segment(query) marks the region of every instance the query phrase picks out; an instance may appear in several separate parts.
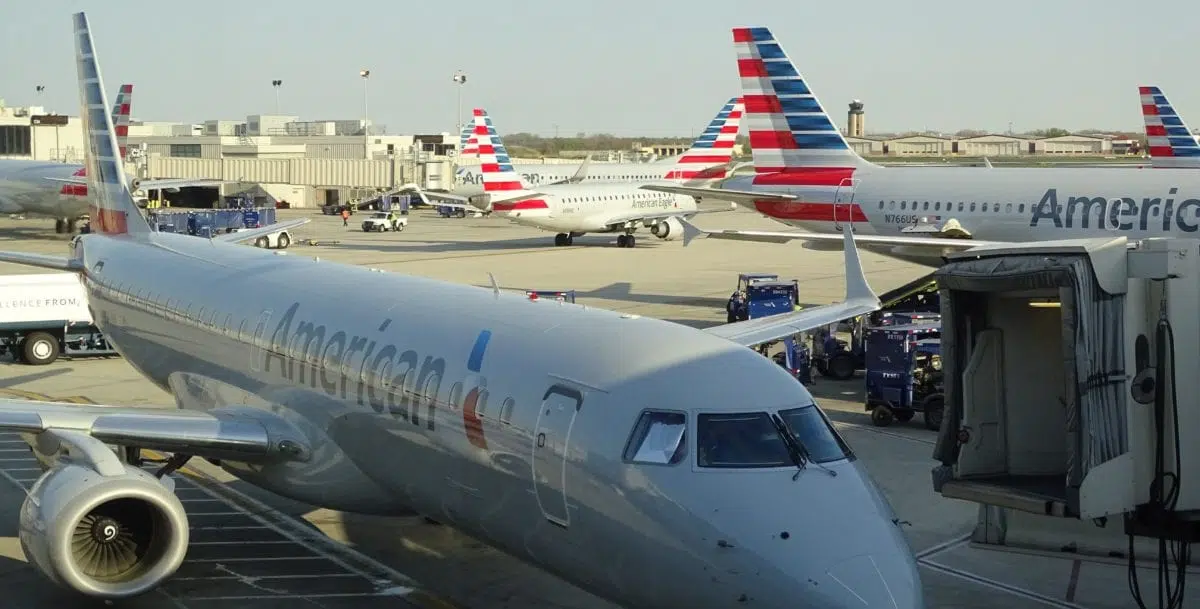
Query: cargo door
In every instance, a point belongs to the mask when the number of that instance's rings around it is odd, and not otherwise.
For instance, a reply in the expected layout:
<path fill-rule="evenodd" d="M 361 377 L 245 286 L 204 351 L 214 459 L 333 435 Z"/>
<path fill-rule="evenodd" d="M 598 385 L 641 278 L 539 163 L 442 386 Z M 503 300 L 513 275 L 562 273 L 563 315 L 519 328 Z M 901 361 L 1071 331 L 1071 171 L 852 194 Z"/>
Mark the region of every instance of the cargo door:
<path fill-rule="evenodd" d="M 979 333 L 962 377 L 963 405 L 960 440 L 964 437 L 968 440 L 961 446 L 955 470 L 955 477 L 962 478 L 985 475 L 1001 474 L 1007 472 L 1007 445 L 1004 398 L 1003 342 L 1001 330 L 989 329 Z"/>
<path fill-rule="evenodd" d="M 550 522 L 564 528 L 569 527 L 569 512 L 567 502 L 567 474 L 566 465 L 571 431 L 583 401 L 583 396 L 578 390 L 556 383 L 545 392 L 536 423 L 532 451 L 532 472 L 537 502 L 544 517 Z"/>

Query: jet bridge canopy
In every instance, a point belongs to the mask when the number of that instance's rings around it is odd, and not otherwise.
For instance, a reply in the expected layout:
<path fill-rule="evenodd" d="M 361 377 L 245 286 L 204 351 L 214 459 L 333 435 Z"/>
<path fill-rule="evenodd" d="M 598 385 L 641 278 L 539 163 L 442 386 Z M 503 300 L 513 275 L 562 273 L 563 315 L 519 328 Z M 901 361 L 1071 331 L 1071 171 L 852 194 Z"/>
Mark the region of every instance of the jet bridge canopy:
<path fill-rule="evenodd" d="M 1024 249 L 1019 256 L 999 249 L 992 253 L 970 252 L 954 257 L 933 275 L 939 289 L 942 320 L 942 359 L 945 372 L 946 412 L 933 456 L 943 464 L 933 471 L 935 490 L 946 496 L 1039 513 L 1076 517 L 1080 514 L 1079 489 L 1088 471 L 1128 452 L 1124 393 L 1125 385 L 1124 336 L 1125 282 L 1103 281 L 1111 291 L 1102 286 L 1093 265 L 1109 266 L 1115 255 L 1125 259 L 1124 238 L 1084 243 L 1074 248 Z"/>

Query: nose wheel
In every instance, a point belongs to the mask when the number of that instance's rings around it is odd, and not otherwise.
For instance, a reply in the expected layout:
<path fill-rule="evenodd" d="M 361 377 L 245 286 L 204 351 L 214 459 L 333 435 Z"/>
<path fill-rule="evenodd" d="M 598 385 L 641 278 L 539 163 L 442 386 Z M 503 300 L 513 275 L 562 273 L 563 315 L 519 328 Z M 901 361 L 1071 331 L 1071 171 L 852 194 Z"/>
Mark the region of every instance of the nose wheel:
<path fill-rule="evenodd" d="M 617 246 L 620 248 L 633 248 L 636 244 L 636 240 L 634 235 L 619 235 L 617 239 Z"/>
<path fill-rule="evenodd" d="M 573 236 L 569 234 L 564 233 L 560 233 L 555 235 L 555 246 L 569 246 L 573 244 Z"/>

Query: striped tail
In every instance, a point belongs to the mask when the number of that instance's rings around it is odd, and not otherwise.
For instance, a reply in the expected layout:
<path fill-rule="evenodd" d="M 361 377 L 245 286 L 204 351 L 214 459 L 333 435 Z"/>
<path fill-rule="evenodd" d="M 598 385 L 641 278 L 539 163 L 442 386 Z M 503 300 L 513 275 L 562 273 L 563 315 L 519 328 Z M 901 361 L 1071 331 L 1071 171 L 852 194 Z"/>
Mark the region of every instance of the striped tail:
<path fill-rule="evenodd" d="M 112 118 L 120 154 L 120 161 L 128 160 L 127 151 L 127 144 L 133 84 L 123 84 L 119 90 L 116 101 L 112 110 Z"/>
<path fill-rule="evenodd" d="M 1140 86 L 1139 91 L 1148 147 L 1153 167 L 1182 168 L 1200 168 L 1200 148 L 1195 137 L 1158 86 Z"/>
<path fill-rule="evenodd" d="M 732 98 L 726 103 L 704 131 L 693 143 L 691 147 L 666 173 L 664 178 L 668 180 L 690 181 L 701 180 L 716 180 L 725 178 L 732 160 L 734 144 L 740 129 L 744 106 L 741 98 Z"/>
<path fill-rule="evenodd" d="M 474 121 L 466 124 L 463 128 L 460 139 L 460 151 L 459 156 L 464 157 L 470 155 L 479 155 L 478 143 L 478 139 L 474 134 Z"/>
<path fill-rule="evenodd" d="M 86 174 L 90 204 L 89 213 L 91 226 L 94 232 L 111 235 L 128 233 L 147 235 L 151 233 L 150 227 L 136 206 L 129 191 L 129 183 L 123 171 L 123 164 L 117 156 L 120 149 L 117 143 L 109 104 L 105 96 L 101 72 L 96 56 L 86 14 L 81 12 L 73 15 L 76 55 L 82 124 L 86 145 Z"/>
<path fill-rule="evenodd" d="M 767 27 L 742 27 L 732 29 L 746 112 L 745 116 L 756 174 L 760 174 L 754 182 L 763 184 L 829 186 L 848 184 L 855 168 L 871 165 L 852 150 L 788 56 Z"/>
<path fill-rule="evenodd" d="M 509 155 L 485 110 L 477 107 L 474 111 L 474 134 L 477 139 L 484 192 L 491 195 L 493 203 L 515 198 L 527 197 L 534 194 L 513 167 Z"/>

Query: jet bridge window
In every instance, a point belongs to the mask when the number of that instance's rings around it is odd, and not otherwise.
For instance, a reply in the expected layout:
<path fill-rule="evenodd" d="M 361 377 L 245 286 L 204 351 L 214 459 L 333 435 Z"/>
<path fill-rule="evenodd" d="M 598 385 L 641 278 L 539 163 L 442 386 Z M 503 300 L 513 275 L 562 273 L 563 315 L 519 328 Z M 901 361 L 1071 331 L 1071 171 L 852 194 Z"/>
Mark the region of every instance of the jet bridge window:
<path fill-rule="evenodd" d="M 707 468 L 767 468 L 791 466 L 793 462 L 783 438 L 766 412 L 704 414 L 698 415 L 697 428 L 697 465 Z"/>
<path fill-rule="evenodd" d="M 658 411 L 644 411 L 639 419 L 627 444 L 624 456 L 625 460 L 634 463 L 675 465 L 681 461 L 686 453 L 686 415 L 678 412 Z"/>

